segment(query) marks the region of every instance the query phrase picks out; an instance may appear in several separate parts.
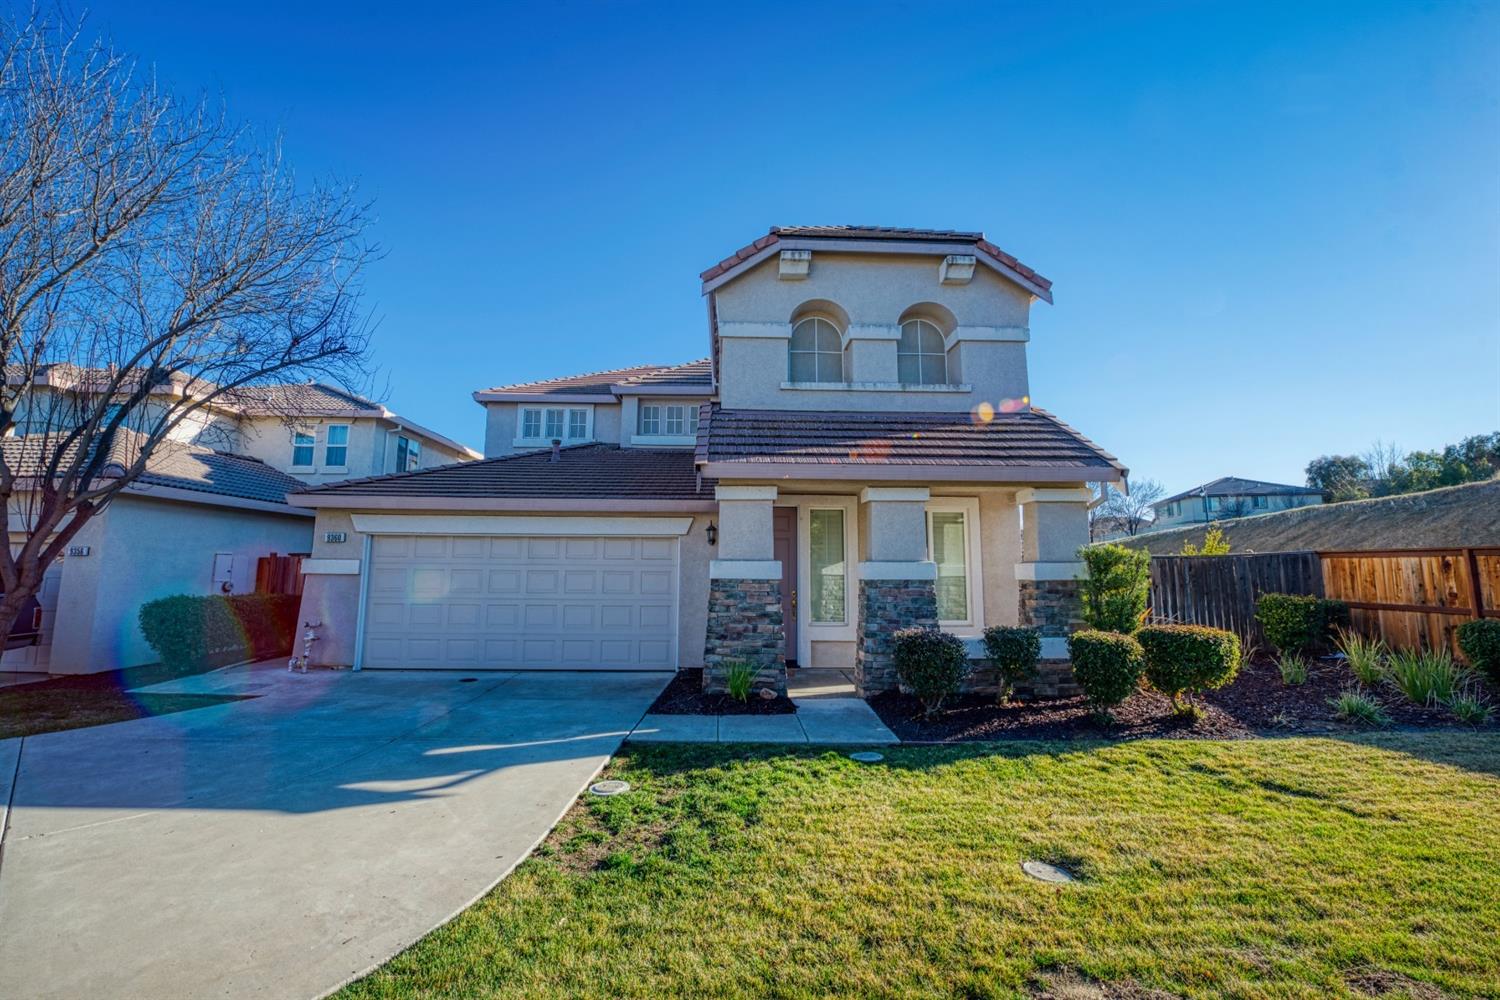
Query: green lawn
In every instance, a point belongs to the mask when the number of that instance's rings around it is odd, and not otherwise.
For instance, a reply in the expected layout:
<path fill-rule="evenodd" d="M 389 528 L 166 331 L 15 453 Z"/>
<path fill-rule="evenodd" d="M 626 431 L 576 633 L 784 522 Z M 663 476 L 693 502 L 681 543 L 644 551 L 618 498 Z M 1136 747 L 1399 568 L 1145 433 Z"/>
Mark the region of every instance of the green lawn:
<path fill-rule="evenodd" d="M 487 898 L 339 996 L 344 997 L 931 997 L 1500 996 L 1500 735 L 1454 733 L 1225 742 L 1147 741 L 1118 744 L 1000 744 L 890 750 L 884 764 L 858 765 L 836 753 L 706 746 L 627 747 L 608 770 L 637 789 L 617 799 L 588 799 L 573 810 L 542 848 Z M 1031 856 L 1066 863 L 1085 876 L 1083 884 L 1061 887 L 1030 881 L 1018 867 Z"/>

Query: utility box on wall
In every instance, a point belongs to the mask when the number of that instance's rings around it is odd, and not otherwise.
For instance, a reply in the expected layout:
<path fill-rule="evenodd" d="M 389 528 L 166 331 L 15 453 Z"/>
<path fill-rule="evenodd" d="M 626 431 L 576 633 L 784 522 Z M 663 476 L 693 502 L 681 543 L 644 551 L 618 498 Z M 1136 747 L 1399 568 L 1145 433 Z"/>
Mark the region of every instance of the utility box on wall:
<path fill-rule="evenodd" d="M 214 554 L 212 582 L 216 591 L 227 594 L 234 592 L 234 576 L 235 558 L 233 553 L 220 552 Z"/>

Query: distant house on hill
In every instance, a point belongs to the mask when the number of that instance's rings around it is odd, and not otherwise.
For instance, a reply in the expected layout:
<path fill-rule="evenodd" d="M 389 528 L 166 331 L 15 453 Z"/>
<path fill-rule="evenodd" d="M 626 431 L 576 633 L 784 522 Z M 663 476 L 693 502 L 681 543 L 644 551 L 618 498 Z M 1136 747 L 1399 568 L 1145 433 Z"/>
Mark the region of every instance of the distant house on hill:
<path fill-rule="evenodd" d="M 1217 523 L 1235 553 L 1304 550 L 1369 550 L 1407 548 L 1456 548 L 1500 545 L 1500 478 L 1411 494 L 1294 509 Z M 1142 533 L 1119 541 L 1161 555 L 1180 553 L 1185 542 L 1201 543 L 1206 528 L 1200 524 Z"/>
<path fill-rule="evenodd" d="M 1224 477 L 1182 492 L 1153 504 L 1155 518 L 1149 530 L 1155 531 L 1179 526 L 1205 523 L 1321 504 L 1322 496 L 1320 491 L 1311 487 L 1280 484 L 1237 477 Z"/>

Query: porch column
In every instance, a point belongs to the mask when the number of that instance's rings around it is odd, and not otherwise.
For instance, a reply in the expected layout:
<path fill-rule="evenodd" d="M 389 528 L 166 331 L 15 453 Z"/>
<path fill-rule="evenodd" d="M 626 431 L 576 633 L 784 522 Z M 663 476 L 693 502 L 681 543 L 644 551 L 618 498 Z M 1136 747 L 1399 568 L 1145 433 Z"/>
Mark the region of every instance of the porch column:
<path fill-rule="evenodd" d="M 927 487 L 867 487 L 860 492 L 860 531 L 862 560 L 859 564 L 858 607 L 856 642 L 856 682 L 859 695 L 865 697 L 898 687 L 891 651 L 893 633 L 898 629 L 917 626 L 936 627 L 935 564 L 928 558 L 925 506 L 931 495 Z"/>
<path fill-rule="evenodd" d="M 769 688 L 780 694 L 786 693 L 786 675 L 780 562 L 774 558 L 772 506 L 777 495 L 777 487 L 721 485 L 715 488 L 719 509 L 719 557 L 710 563 L 709 601 L 704 665 L 704 691 L 718 694 L 726 690 L 725 663 L 737 660 L 747 661 L 757 666 L 754 688 Z"/>
<path fill-rule="evenodd" d="M 1018 624 L 1038 628 L 1043 641 L 1037 681 L 1031 694 L 1045 697 L 1070 695 L 1077 692 L 1068 660 L 1066 636 L 1082 628 L 1081 580 L 1085 577 L 1085 566 L 1078 558 L 1078 550 L 1089 542 L 1087 506 L 1093 496 L 1086 487 L 1026 488 L 1016 493 L 1022 519 L 1022 561 L 1014 566 L 1019 592 Z"/>

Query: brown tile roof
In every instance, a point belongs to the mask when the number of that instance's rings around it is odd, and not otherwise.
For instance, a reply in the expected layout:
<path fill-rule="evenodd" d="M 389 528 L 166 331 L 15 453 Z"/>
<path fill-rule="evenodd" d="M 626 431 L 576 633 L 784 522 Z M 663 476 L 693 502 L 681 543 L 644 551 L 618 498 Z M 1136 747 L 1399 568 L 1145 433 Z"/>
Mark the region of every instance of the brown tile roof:
<path fill-rule="evenodd" d="M 956 466 L 1078 469 L 1081 476 L 1092 471 L 1122 470 L 1115 458 L 1050 414 L 1040 410 L 995 415 L 987 422 L 967 413 L 874 413 L 726 410 L 714 406 L 701 415 L 696 457 L 700 463 L 721 463 L 866 466 L 873 465 Z"/>
<path fill-rule="evenodd" d="M 573 394 L 584 393 L 611 396 L 611 387 L 634 377 L 644 376 L 662 371 L 669 366 L 653 365 L 638 365 L 630 367 L 493 387 L 478 391 L 485 395 L 506 395 Z"/>
<path fill-rule="evenodd" d="M 611 500 L 713 500 L 714 482 L 706 478 L 700 483 L 692 452 L 685 450 L 630 448 L 601 444 L 588 444 L 561 448 L 560 460 L 552 463 L 549 449 L 386 476 L 350 480 L 304 490 L 305 494 L 434 498 L 506 498 L 529 499 L 576 498 Z"/>
<path fill-rule="evenodd" d="M 354 410 L 382 411 L 382 404 L 369 399 L 325 384 L 309 382 L 247 386 L 226 394 L 228 405 L 241 407 L 247 411 L 265 410 L 279 414 L 314 415 L 322 413 L 339 413 Z"/>
<path fill-rule="evenodd" d="M 137 485 L 170 487 L 221 496 L 285 504 L 287 494 L 303 487 L 302 482 L 256 459 L 223 453 L 204 448 L 167 441 L 158 444 L 147 461 L 146 469 L 136 481 Z M 0 443 L 6 462 L 17 476 L 24 478 L 42 473 L 44 461 L 62 441 L 58 435 L 30 435 L 5 439 Z M 110 463 L 128 467 L 139 457 L 144 435 L 129 430 L 119 432 L 111 449 Z"/>
<path fill-rule="evenodd" d="M 1045 292 L 1050 292 L 1052 282 L 987 240 L 982 232 L 973 232 L 869 226 L 791 226 L 771 228 L 767 235 L 741 248 L 731 255 L 700 274 L 700 279 L 706 282 L 718 277 L 785 237 L 789 238 L 962 243 L 973 244 L 977 250 L 1013 270 Z"/>
<path fill-rule="evenodd" d="M 713 383 L 711 359 L 705 358 L 681 364 L 659 368 L 654 371 L 631 377 L 620 384 L 631 388 L 645 385 L 700 385 L 708 389 Z"/>

